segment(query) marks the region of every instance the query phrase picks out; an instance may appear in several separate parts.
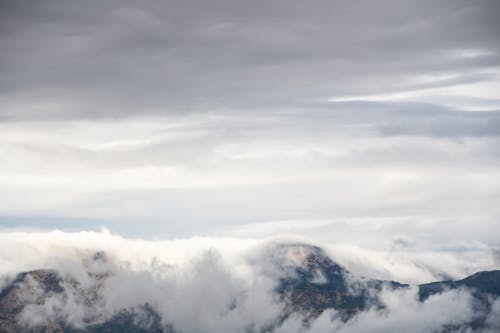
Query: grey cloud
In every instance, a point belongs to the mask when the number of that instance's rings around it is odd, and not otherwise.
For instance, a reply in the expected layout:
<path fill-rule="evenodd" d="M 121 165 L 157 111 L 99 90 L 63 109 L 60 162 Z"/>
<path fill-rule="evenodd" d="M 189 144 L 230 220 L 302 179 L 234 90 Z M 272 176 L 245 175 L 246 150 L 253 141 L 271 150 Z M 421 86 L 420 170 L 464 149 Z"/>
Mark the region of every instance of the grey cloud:
<path fill-rule="evenodd" d="M 470 77 L 469 70 L 485 70 L 498 66 L 499 27 L 496 19 L 499 6 L 495 1 L 481 1 L 472 5 L 465 2 L 443 1 L 430 5 L 419 1 L 402 3 L 391 1 L 356 3 L 345 1 L 321 1 L 304 3 L 297 1 L 230 2 L 226 1 L 190 2 L 181 1 L 128 3 L 107 1 L 90 5 L 86 2 L 41 1 L 34 3 L 3 1 L 2 6 L 2 25 L 0 29 L 2 42 L 1 63 L 3 74 L 0 83 L 4 119 L 29 118 L 119 117 L 134 114 L 172 114 L 230 108 L 243 109 L 292 107 L 324 97 L 399 89 L 414 75 L 423 73 L 442 74 L 461 72 L 461 76 Z M 461 50 L 485 50 L 486 54 L 468 59 L 448 57 L 448 53 Z M 478 76 L 470 80 L 478 82 L 486 79 Z"/>
<path fill-rule="evenodd" d="M 420 236 L 441 239 L 450 233 L 456 238 L 472 236 L 492 244 L 498 212 L 499 112 L 500 98 L 492 91 L 484 94 L 482 85 L 467 95 L 469 84 L 498 84 L 499 54 L 498 2 L 494 1 L 406 1 L 308 1 L 184 1 L 101 2 L 44 0 L 35 2 L 1 1 L 0 104 L 1 226 L 89 228 L 104 224 L 127 234 L 154 235 L 158 232 L 177 235 L 209 233 L 212 227 L 278 220 L 410 216 L 423 225 L 430 220 L 447 221 L 443 227 L 421 227 Z M 489 112 L 424 99 L 369 101 L 371 95 L 440 90 L 439 96 L 460 104 L 482 106 Z M 314 232 L 337 233 L 347 237 L 361 237 L 359 229 L 337 226 Z M 381 227 L 385 236 L 399 230 L 403 235 L 419 231 L 403 223 Z M 351 97 L 350 102 L 331 102 L 344 96 Z M 459 87 L 458 92 L 446 89 Z"/>
<path fill-rule="evenodd" d="M 442 137 L 493 136 L 500 136 L 500 111 L 488 112 L 461 112 L 457 111 L 443 112 L 428 112 L 423 105 L 422 110 L 416 111 L 409 114 L 401 112 L 394 117 L 392 117 L 383 124 L 379 124 L 379 131 L 385 135 L 417 135 Z"/>
<path fill-rule="evenodd" d="M 500 135 L 500 111 L 464 111 L 431 103 L 407 102 L 372 102 L 361 100 L 357 101 L 324 103 L 311 104 L 303 107 L 308 109 L 308 118 L 304 119 L 302 112 L 290 113 L 285 113 L 283 122 L 292 121 L 288 118 L 296 120 L 305 128 L 309 125 L 317 130 L 318 128 L 329 129 L 338 129 L 344 126 L 351 126 L 351 131 L 356 132 L 356 125 L 360 129 L 370 129 L 380 134 L 389 136 L 396 135 L 408 135 L 449 138 L 472 137 L 495 137 Z"/>
<path fill-rule="evenodd" d="M 492 250 L 493 254 L 494 261 L 498 264 L 500 264 L 500 249 L 494 249 Z"/>

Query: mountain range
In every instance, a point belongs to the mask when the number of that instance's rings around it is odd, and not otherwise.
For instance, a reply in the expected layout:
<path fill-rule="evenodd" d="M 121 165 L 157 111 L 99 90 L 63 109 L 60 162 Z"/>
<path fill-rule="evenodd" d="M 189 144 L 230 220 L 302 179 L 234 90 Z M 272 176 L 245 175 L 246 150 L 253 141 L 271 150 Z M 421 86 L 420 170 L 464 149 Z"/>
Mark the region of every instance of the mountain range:
<path fill-rule="evenodd" d="M 424 303 L 433 296 L 452 290 L 464 291 L 470 294 L 475 314 L 469 322 L 445 325 L 440 328 L 440 332 L 477 331 L 487 328 L 487 320 L 491 313 L 493 305 L 500 295 L 500 270 L 478 272 L 463 279 L 432 282 L 415 286 L 395 281 L 383 280 L 357 276 L 328 256 L 324 250 L 316 246 L 295 243 L 293 244 L 276 244 L 266 255 L 265 267 L 273 268 L 275 283 L 272 291 L 277 302 L 282 305 L 283 312 L 272 322 L 262 328 L 249 327 L 246 332 L 273 332 L 292 316 L 300 316 L 305 328 L 326 311 L 332 311 L 340 322 L 347 323 L 354 319 L 357 315 L 366 311 L 384 312 L 386 305 L 382 296 L 384 292 L 403 291 L 417 288 L 417 302 Z M 174 333 L 181 332 L 172 324 L 163 320 L 155 305 L 147 302 L 134 309 L 124 308 L 105 318 L 96 312 L 89 311 L 83 324 L 75 326 L 69 317 L 57 317 L 46 320 L 39 318 L 39 323 L 26 325 L 27 309 L 36 305 L 50 305 L 51 299 L 59 297 L 77 297 L 86 308 L 96 308 L 102 300 L 102 285 L 109 276 L 108 272 L 87 272 L 86 278 L 94 282 L 90 285 L 83 283 L 78 276 L 67 276 L 56 270 L 42 268 L 20 273 L 0 290 L 0 333 L 24 332 L 43 333 L 67 332 L 76 333 L 90 332 L 101 333 Z M 105 254 L 97 252 L 92 259 L 98 261 L 106 260 Z M 235 303 L 228 305 L 228 312 L 239 305 Z M 30 316 L 36 317 L 36 313 L 30 312 Z"/>

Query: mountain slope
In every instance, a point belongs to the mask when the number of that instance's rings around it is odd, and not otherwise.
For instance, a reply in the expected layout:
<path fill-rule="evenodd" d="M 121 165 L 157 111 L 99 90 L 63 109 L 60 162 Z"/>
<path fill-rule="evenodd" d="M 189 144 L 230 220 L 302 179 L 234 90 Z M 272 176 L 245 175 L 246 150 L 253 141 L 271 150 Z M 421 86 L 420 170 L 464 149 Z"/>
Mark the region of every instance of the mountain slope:
<path fill-rule="evenodd" d="M 172 333 L 176 331 L 170 323 L 164 321 L 155 307 L 147 303 L 135 308 L 124 308 L 110 316 L 102 314 L 100 305 L 105 296 L 101 286 L 110 274 L 87 273 L 86 283 L 82 283 L 82 277 L 64 275 L 54 270 L 42 269 L 21 273 L 0 292 L 0 333 L 25 332 L 63 332 L 78 333 L 85 332 L 108 333 Z M 381 297 L 382 291 L 410 290 L 411 286 L 397 282 L 357 277 L 333 260 L 319 247 L 302 244 L 278 244 L 267 250 L 262 263 L 265 272 L 276 280 L 274 291 L 276 298 L 283 306 L 283 313 L 268 327 L 260 331 L 250 327 L 244 332 L 272 332 L 291 316 L 299 316 L 307 323 L 316 320 L 325 310 L 335 310 L 339 320 L 348 322 L 357 315 L 368 310 L 384 312 L 386 305 Z M 493 302 L 500 297 L 500 271 L 491 271 L 477 273 L 460 280 L 434 282 L 417 286 L 418 290 L 418 301 L 424 303 L 432 296 L 451 290 L 466 290 L 473 296 L 475 309 L 479 314 L 471 321 L 460 326 L 447 326 L 442 328 L 442 332 L 449 332 L 467 328 L 478 329 L 483 328 L 492 308 Z M 83 306 L 86 312 L 82 314 L 79 321 L 61 314 L 65 311 L 55 311 L 57 306 L 72 306 L 75 302 Z M 60 301 L 56 303 L 51 303 L 54 298 Z M 40 307 L 44 309 L 49 312 L 40 312 Z M 102 260 L 102 254 L 97 259 Z"/>

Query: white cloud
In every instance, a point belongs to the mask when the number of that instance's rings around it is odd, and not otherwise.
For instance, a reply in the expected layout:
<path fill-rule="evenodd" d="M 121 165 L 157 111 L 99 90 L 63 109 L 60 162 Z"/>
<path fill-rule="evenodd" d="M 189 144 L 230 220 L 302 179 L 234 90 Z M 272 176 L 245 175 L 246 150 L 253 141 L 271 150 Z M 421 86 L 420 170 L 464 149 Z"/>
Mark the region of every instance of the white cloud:
<path fill-rule="evenodd" d="M 103 224 L 122 233 L 137 234 L 140 223 L 148 223 L 156 228 L 141 228 L 139 235 L 150 236 L 176 227 L 178 221 L 185 221 L 186 233 L 192 235 L 193 228 L 204 234 L 229 225 L 237 230 L 241 224 L 258 225 L 267 221 L 283 221 L 292 232 L 311 228 L 311 221 L 299 226 L 291 221 L 353 220 L 368 217 L 388 221 L 392 218 L 423 217 L 439 220 L 455 220 L 459 227 L 445 231 L 453 233 L 472 227 L 470 221 L 492 220 L 499 214 L 495 205 L 499 180 L 496 155 L 497 139 L 494 126 L 483 137 L 481 125 L 495 123 L 495 118 L 487 119 L 438 112 L 424 116 L 411 112 L 413 118 L 379 110 L 367 121 L 357 119 L 356 111 L 333 111 L 326 122 L 322 113 L 313 113 L 308 121 L 292 113 L 285 117 L 275 114 L 258 116 L 226 115 L 194 115 L 187 117 L 109 121 L 68 121 L 40 123 L 10 122 L 0 124 L 0 144 L 4 153 L 0 167 L 0 214 L 3 226 L 60 227 L 88 228 Z M 281 227 L 268 225 L 270 232 L 289 232 Z M 474 239 L 487 242 L 491 231 Z M 476 235 L 490 226 L 486 222 L 483 228 L 475 228 Z M 453 126 L 446 123 L 448 119 L 459 122 Z M 68 224 L 62 225 L 51 218 L 58 218 Z M 39 216 L 46 217 L 46 222 L 40 221 Z M 398 224 L 386 223 L 387 228 Z"/>
<path fill-rule="evenodd" d="M 50 232 L 1 232 L 0 239 L 4 249 L 0 255 L 0 276 L 14 276 L 17 272 L 43 268 L 57 270 L 68 282 L 63 282 L 66 292 L 62 294 L 55 293 L 42 303 L 25 306 L 21 319 L 26 323 L 36 325 L 55 319 L 62 319 L 81 326 L 89 322 L 100 323 L 126 308 L 141 313 L 140 306 L 148 302 L 162 317 L 164 322 L 183 332 L 238 332 L 254 326 L 261 327 L 278 322 L 283 308 L 273 291 L 280 276 L 293 272 L 293 267 L 301 264 L 301 249 L 277 248 L 276 243 L 301 243 L 321 245 L 334 260 L 345 265 L 356 274 L 374 272 L 373 266 L 381 266 L 378 278 L 393 279 L 415 274 L 416 280 L 433 277 L 426 266 L 439 265 L 444 273 L 453 276 L 458 270 L 463 273 L 472 267 L 478 268 L 477 261 L 484 257 L 485 252 L 476 252 L 465 256 L 461 253 L 445 254 L 429 249 L 427 253 L 418 255 L 403 251 L 396 256 L 353 246 L 329 244 L 306 239 L 285 237 L 260 240 L 239 238 L 198 238 L 163 241 L 149 241 L 137 239 L 126 239 L 106 231 L 69 233 L 54 231 Z M 381 296 L 387 308 L 382 311 L 371 310 L 360 314 L 346 324 L 336 319 L 334 312 L 326 312 L 306 329 L 300 317 L 292 316 L 284 322 L 279 332 L 321 332 L 335 328 L 341 332 L 388 331 L 406 327 L 407 331 L 422 332 L 448 324 L 460 324 L 474 317 L 469 294 L 458 291 L 430 297 L 425 303 L 417 303 L 415 289 L 396 292 L 386 291 Z M 32 302 L 43 294 L 34 280 L 25 286 L 23 298 Z M 88 272 L 108 275 L 100 281 L 88 276 Z M 497 326 L 493 314 L 487 321 L 492 328 Z M 96 251 L 105 254 L 93 260 Z M 79 281 L 79 286 L 70 281 L 74 278 Z M 496 267 L 492 264 L 484 270 Z M 97 291 L 98 299 L 91 291 Z"/>
<path fill-rule="evenodd" d="M 383 92 L 370 94 L 339 96 L 326 99 L 327 101 L 335 103 L 342 102 L 354 102 L 358 101 L 375 102 L 416 102 L 440 105 L 463 110 L 480 111 L 496 111 L 500 109 L 500 96 L 498 92 L 500 89 L 500 69 L 496 68 L 487 71 L 479 70 L 477 74 L 490 76 L 490 79 L 478 82 L 462 82 L 459 80 L 463 74 L 465 80 L 468 76 L 463 73 L 447 74 L 423 74 L 411 79 L 417 87 L 410 87 L 406 89 L 402 89 L 391 92 Z M 437 85 L 437 87 L 425 87 L 425 86 Z M 420 88 L 417 86 L 422 86 L 425 88 Z"/>

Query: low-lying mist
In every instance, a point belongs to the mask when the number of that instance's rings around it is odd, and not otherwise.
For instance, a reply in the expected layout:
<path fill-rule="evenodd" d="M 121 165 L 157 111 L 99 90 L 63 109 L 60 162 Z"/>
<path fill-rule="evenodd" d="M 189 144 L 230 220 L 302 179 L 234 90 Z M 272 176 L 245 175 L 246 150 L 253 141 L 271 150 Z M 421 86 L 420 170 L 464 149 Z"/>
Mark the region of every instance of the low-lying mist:
<path fill-rule="evenodd" d="M 134 313 L 143 326 L 151 325 L 150 308 L 159 315 L 161 325 L 166 331 L 185 332 L 387 332 L 393 331 L 420 332 L 440 331 L 445 327 L 455 328 L 472 321 L 478 315 L 475 300 L 467 290 L 450 290 L 431 296 L 423 302 L 418 300 L 418 288 L 412 285 L 447 279 L 461 279 L 475 271 L 498 269 L 497 252 L 485 246 L 465 249 L 457 245 L 457 250 L 409 249 L 395 253 L 394 249 L 374 250 L 347 243 L 333 244 L 295 237 L 277 237 L 266 239 L 224 238 L 196 238 L 156 241 L 124 238 L 104 230 L 99 232 L 0 232 L 0 289 L 4 290 L 15 280 L 19 273 L 42 269 L 55 271 L 62 279 L 60 285 L 65 292 L 47 294 L 43 302 L 37 302 L 44 292 L 33 278 L 22 285 L 20 295 L 28 300 L 18 319 L 29 328 L 60 320 L 82 329 L 89 324 L 102 323 L 124 310 Z M 351 274 L 345 279 L 352 280 L 364 277 L 396 281 L 410 284 L 407 288 L 395 290 L 385 288 L 379 293 L 382 306 L 368 308 L 345 321 L 334 308 L 324 311 L 318 316 L 311 316 L 303 312 L 287 312 L 287 305 L 276 291 L 281 281 L 293 275 L 295 267 L 300 267 L 307 254 L 308 246 L 318 246 L 334 262 L 346 268 Z M 500 329 L 500 300 L 493 301 L 482 332 L 493 332 Z M 312 283 L 322 284 L 321 276 Z M 291 245 L 283 250 L 281 244 Z"/>

